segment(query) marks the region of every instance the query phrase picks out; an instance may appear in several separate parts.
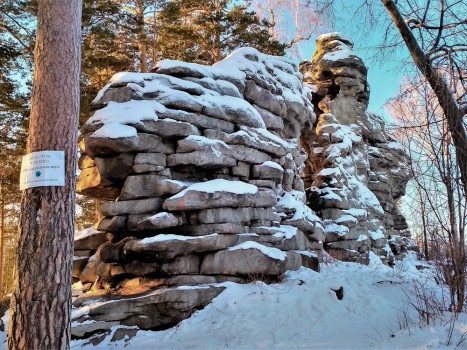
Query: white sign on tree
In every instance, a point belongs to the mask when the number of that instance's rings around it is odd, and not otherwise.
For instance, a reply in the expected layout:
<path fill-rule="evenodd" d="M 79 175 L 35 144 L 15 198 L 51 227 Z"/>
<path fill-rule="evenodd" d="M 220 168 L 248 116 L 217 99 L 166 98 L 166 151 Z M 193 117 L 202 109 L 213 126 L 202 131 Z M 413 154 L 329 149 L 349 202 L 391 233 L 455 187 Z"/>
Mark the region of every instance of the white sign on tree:
<path fill-rule="evenodd" d="M 53 186 L 65 186 L 65 161 L 64 151 L 40 151 L 38 152 L 33 152 L 25 156 L 23 156 L 22 161 L 20 177 L 20 190 L 22 190 L 34 187 Z"/>

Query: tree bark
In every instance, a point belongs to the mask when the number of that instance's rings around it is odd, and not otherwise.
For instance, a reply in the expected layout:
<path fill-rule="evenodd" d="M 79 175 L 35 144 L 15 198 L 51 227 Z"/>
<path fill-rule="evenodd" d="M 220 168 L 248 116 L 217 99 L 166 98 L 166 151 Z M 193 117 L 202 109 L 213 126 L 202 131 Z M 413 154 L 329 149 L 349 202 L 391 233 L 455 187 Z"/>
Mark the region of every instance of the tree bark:
<path fill-rule="evenodd" d="M 456 152 L 456 158 L 459 165 L 464 193 L 467 196 L 467 134 L 463 122 L 464 113 L 459 107 L 455 100 L 453 93 L 450 90 L 448 85 L 439 72 L 432 65 L 420 47 L 410 29 L 404 20 L 393 0 L 381 0 L 401 35 L 417 67 L 429 83 L 439 101 L 440 106 L 444 113 L 448 125 L 448 129 L 452 136 L 453 142 Z"/>
<path fill-rule="evenodd" d="M 276 36 L 275 25 L 276 27 L 275 15 L 273 7 L 271 3 L 271 0 L 268 0 L 268 11 L 270 15 L 269 20 L 270 26 L 269 31 L 271 39 L 271 41 L 272 41 L 276 40 Z"/>
<path fill-rule="evenodd" d="M 214 38 L 213 57 L 214 55 L 213 63 L 220 61 L 222 59 L 221 50 L 221 17 L 220 10 L 221 12 L 219 0 L 215 0 L 214 3 L 215 16 L 214 25 Z"/>
<path fill-rule="evenodd" d="M 140 69 L 141 73 L 148 73 L 147 54 L 147 50 L 145 40 L 145 26 L 143 0 L 136 0 L 137 8 L 138 32 L 138 44 L 140 59 Z"/>
<path fill-rule="evenodd" d="M 428 239 L 427 234 L 427 225 L 426 223 L 427 217 L 425 213 L 425 205 L 420 188 L 417 185 L 417 190 L 419 197 L 419 201 L 421 212 L 421 217 L 423 233 L 423 248 L 426 261 L 427 260 L 429 259 Z"/>
<path fill-rule="evenodd" d="M 11 305 L 8 345 L 8 349 L 68 349 L 71 333 L 70 317 L 71 313 L 71 282 L 75 204 L 76 162 L 76 150 L 79 112 L 79 84 L 81 49 L 81 0 L 38 0 L 38 27 L 36 40 L 33 85 L 27 153 L 45 150 L 63 150 L 65 154 L 65 187 L 40 187 L 23 190 L 19 229 L 19 243 L 17 255 L 17 273 Z"/>
<path fill-rule="evenodd" d="M 4 190 L 3 175 L 0 175 L 0 197 L 1 197 L 0 201 L 1 211 L 0 216 L 1 214 L 0 224 L 1 228 L 0 241 L 0 301 L 3 299 L 4 293 L 3 273 L 4 269 L 4 250 L 5 228 L 5 209 Z"/>

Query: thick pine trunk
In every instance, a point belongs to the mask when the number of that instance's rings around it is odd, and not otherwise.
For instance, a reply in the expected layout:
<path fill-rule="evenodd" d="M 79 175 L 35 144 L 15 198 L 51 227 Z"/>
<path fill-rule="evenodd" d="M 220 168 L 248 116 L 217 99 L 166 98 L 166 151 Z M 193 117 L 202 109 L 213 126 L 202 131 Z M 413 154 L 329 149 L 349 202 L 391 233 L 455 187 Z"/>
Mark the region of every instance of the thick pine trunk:
<path fill-rule="evenodd" d="M 0 198 L 1 196 L 0 203 L 1 209 L 0 216 L 1 214 L 0 223 L 1 230 L 0 239 L 0 300 L 2 300 L 4 295 L 4 284 L 3 280 L 4 264 L 4 249 L 5 227 L 5 210 L 4 189 L 3 176 L 0 176 Z"/>
<path fill-rule="evenodd" d="M 35 52 L 35 61 L 28 144 L 27 153 L 44 150 L 65 150 L 65 175 L 66 179 L 64 187 L 41 187 L 24 190 L 22 196 L 17 259 L 17 273 L 11 305 L 8 346 L 9 349 L 69 349 L 70 329 L 74 212 L 75 214 L 76 148 L 79 111 L 79 91 L 81 12 L 82 4 L 81 0 L 38 0 L 38 27 Z"/>
<path fill-rule="evenodd" d="M 448 129 L 452 137 L 456 152 L 456 159 L 459 166 L 464 193 L 467 196 L 467 134 L 463 122 L 463 112 L 456 103 L 455 99 L 446 82 L 435 68 L 430 63 L 417 42 L 410 29 L 405 22 L 396 5 L 393 0 L 381 0 L 401 35 L 418 69 L 427 80 L 434 92 L 444 113 L 448 125 Z"/>

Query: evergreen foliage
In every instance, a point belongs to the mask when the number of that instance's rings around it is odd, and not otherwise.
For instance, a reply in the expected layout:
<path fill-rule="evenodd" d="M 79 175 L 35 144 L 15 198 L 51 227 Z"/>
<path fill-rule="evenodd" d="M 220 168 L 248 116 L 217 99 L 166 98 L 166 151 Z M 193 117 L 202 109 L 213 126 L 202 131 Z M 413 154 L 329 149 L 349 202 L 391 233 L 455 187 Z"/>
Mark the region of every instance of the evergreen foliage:
<path fill-rule="evenodd" d="M 235 4 L 233 0 L 171 0 L 159 14 L 157 19 L 158 33 L 156 42 L 160 59 L 174 59 L 205 64 L 212 64 L 222 59 L 229 53 L 235 49 L 244 46 L 250 46 L 258 49 L 267 54 L 280 55 L 284 54 L 285 45 L 275 40 L 271 40 L 269 32 L 269 23 L 265 20 L 260 20 L 254 12 L 247 11 L 246 7 Z"/>
<path fill-rule="evenodd" d="M 130 71 L 134 69 L 134 54 L 135 50 L 131 36 L 122 24 L 126 18 L 120 6 L 117 2 L 109 0 L 84 0 L 83 7 L 82 54 L 81 79 L 81 96 L 80 125 L 89 116 L 91 103 L 97 93 L 107 82 L 114 73 L 121 71 Z"/>

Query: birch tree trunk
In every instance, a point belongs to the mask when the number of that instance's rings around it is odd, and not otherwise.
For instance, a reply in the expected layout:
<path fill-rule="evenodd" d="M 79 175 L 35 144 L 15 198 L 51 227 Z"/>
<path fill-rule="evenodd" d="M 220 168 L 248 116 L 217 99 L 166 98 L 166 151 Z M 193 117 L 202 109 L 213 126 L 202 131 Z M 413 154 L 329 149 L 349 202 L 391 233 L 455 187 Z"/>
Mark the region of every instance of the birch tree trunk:
<path fill-rule="evenodd" d="M 455 146 L 456 159 L 459 165 L 464 193 L 467 196 L 467 132 L 463 123 L 463 118 L 467 111 L 460 108 L 456 102 L 453 94 L 450 90 L 448 85 L 439 72 L 434 68 L 425 54 L 402 16 L 393 0 L 381 0 L 381 1 L 401 35 L 417 68 L 427 80 L 434 92 L 444 113 L 448 125 L 448 129 L 452 136 L 454 146 Z"/>
<path fill-rule="evenodd" d="M 71 294 L 74 218 L 75 210 L 76 152 L 79 111 L 79 81 L 81 50 L 81 0 L 38 0 L 38 26 L 35 51 L 35 59 L 28 144 L 27 153 L 45 150 L 63 150 L 65 154 L 65 187 L 40 187 L 23 190 L 19 230 L 19 243 L 17 255 L 17 273 L 11 305 L 8 345 L 8 349 L 69 349 L 70 334 Z"/>

